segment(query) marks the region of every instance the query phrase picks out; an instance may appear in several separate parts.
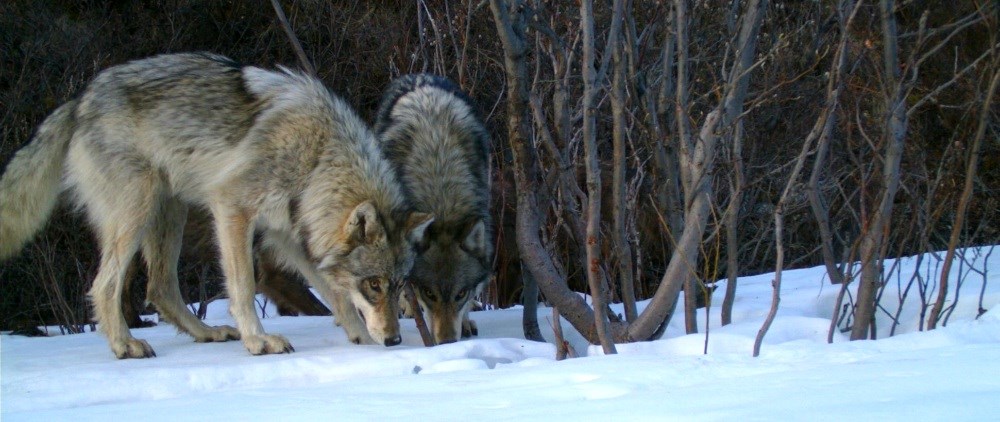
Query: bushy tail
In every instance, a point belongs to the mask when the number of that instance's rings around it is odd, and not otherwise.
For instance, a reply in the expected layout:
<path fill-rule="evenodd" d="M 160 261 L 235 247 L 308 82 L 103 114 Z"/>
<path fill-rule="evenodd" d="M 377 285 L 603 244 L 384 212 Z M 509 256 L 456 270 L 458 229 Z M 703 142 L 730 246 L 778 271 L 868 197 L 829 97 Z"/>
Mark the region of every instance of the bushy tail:
<path fill-rule="evenodd" d="M 72 100 L 55 110 L 41 125 L 31 142 L 19 150 L 7 165 L 5 172 L 0 179 L 0 261 L 9 258 L 21 250 L 45 224 L 56 205 L 61 188 L 60 180 L 69 142 L 75 127 L 74 112 L 77 104 L 77 100 Z"/>

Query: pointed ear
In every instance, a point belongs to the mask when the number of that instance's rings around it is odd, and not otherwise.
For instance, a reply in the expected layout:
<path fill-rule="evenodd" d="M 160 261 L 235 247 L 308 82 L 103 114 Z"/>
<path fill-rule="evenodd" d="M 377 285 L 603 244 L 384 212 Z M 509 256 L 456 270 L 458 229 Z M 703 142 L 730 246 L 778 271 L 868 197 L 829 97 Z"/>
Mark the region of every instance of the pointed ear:
<path fill-rule="evenodd" d="M 412 243 L 418 245 L 423 244 L 427 229 L 434 220 L 433 215 L 427 213 L 417 212 L 413 212 L 408 216 L 405 228 L 407 235 L 407 239 Z"/>
<path fill-rule="evenodd" d="M 462 248 L 467 251 L 479 257 L 485 257 L 487 248 L 487 239 L 485 223 L 482 219 L 478 219 L 467 229 L 467 233 L 462 243 Z"/>
<path fill-rule="evenodd" d="M 348 217 L 343 229 L 345 236 L 356 244 L 370 244 L 385 238 L 384 228 L 379 220 L 377 212 L 374 206 L 371 202 L 363 202 L 354 209 Z"/>

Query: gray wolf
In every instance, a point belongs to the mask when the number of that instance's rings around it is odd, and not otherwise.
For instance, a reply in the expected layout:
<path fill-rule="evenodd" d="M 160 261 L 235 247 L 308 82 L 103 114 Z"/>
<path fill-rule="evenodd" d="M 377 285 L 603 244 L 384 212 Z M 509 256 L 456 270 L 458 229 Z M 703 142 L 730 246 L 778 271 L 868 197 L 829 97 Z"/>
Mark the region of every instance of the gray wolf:
<path fill-rule="evenodd" d="M 343 100 L 329 92 L 320 81 L 285 69 L 273 71 L 238 64 L 225 57 L 201 52 L 155 56 L 112 67 L 99 73 L 76 99 L 62 105 L 42 123 L 32 142 L 15 154 L 0 182 L 0 259 L 15 253 L 44 225 L 62 189 L 69 191 L 75 204 L 86 212 L 100 242 L 100 267 L 89 293 L 99 325 L 117 358 L 139 358 L 155 356 L 148 342 L 131 337 L 120 309 L 127 265 L 140 247 L 149 271 L 147 297 L 164 317 L 200 342 L 240 339 L 251 354 L 285 353 L 293 350 L 286 338 L 265 332 L 254 308 L 255 285 L 251 244 L 255 231 L 262 233 L 261 244 L 276 254 L 279 264 L 299 271 L 334 308 L 335 315 L 354 343 L 399 344 L 398 297 L 403 280 L 414 260 L 414 245 L 420 242 L 432 216 L 409 209 L 391 165 L 384 158 L 374 134 Z M 189 206 L 208 208 L 212 216 L 232 314 L 238 327 L 208 327 L 185 309 L 178 290 L 176 268 L 182 232 Z"/>
<path fill-rule="evenodd" d="M 404 75 L 393 81 L 386 90 L 378 108 L 375 129 L 387 156 L 397 171 L 406 197 L 417 211 L 434 215 L 436 220 L 427 228 L 423 241 L 417 243 L 417 256 L 409 277 L 421 307 L 426 311 L 433 336 L 438 344 L 456 341 L 460 333 L 465 337 L 477 332 L 476 326 L 467 316 L 474 299 L 484 288 L 491 273 L 493 249 L 492 236 L 492 223 L 489 213 L 489 136 L 467 95 L 448 79 L 426 74 Z"/>

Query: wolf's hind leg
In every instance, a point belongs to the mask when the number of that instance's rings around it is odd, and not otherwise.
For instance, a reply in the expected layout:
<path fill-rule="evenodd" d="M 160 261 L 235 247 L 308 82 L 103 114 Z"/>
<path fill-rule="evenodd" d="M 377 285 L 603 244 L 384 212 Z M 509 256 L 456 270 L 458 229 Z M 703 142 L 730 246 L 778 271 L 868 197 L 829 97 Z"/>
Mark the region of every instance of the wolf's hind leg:
<path fill-rule="evenodd" d="M 89 292 L 94 307 L 95 319 L 99 324 L 99 328 L 107 337 L 111 348 L 118 359 L 155 357 L 155 352 L 145 340 L 136 339 L 131 336 L 121 309 L 123 286 L 128 264 L 136 250 L 134 234 L 115 235 L 102 242 L 102 256 L 98 273 Z"/>
<path fill-rule="evenodd" d="M 156 356 L 147 341 L 136 339 L 130 334 L 122 309 L 122 299 L 126 274 L 132 259 L 138 248 L 138 243 L 146 227 L 149 206 L 153 199 L 142 195 L 151 191 L 151 186 L 138 184 L 130 187 L 134 195 L 130 198 L 141 200 L 128 207 L 101 207 L 96 196 L 89 197 L 94 201 L 88 206 L 101 243 L 101 259 L 99 269 L 89 293 L 94 307 L 95 318 L 102 332 L 107 336 L 111 349 L 119 359 L 128 358 L 145 358 Z M 107 212 L 99 215 L 94 211 L 103 208 Z"/>
<path fill-rule="evenodd" d="M 184 224 L 187 216 L 187 206 L 175 199 L 164 198 L 156 209 L 152 210 L 153 215 L 147 234 L 143 237 L 142 248 L 148 271 L 147 299 L 152 302 L 162 317 L 173 324 L 181 331 L 188 333 L 198 342 L 218 342 L 239 339 L 239 332 L 233 327 L 226 325 L 215 327 L 208 326 L 189 311 L 183 302 L 178 283 L 177 267 L 182 241 Z"/>

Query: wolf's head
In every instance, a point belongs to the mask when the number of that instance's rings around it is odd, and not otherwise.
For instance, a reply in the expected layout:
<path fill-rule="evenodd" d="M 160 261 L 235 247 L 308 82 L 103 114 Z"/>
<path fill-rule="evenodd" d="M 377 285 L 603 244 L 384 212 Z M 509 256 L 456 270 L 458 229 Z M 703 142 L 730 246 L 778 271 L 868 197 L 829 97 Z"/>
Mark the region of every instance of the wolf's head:
<path fill-rule="evenodd" d="M 356 206 L 345 221 L 336 242 L 337 246 L 321 259 L 317 267 L 323 276 L 342 294 L 348 295 L 364 320 L 368 332 L 376 343 L 392 346 L 400 343 L 398 315 L 399 308 L 398 301 L 405 277 L 414 263 L 416 245 L 424 242 L 425 230 L 434 219 L 430 214 L 416 212 L 396 213 L 392 215 L 382 215 L 370 201 Z"/>
<path fill-rule="evenodd" d="M 439 344 L 455 342 L 460 336 L 463 317 L 472 304 L 473 298 L 481 292 L 488 280 L 490 272 L 487 228 L 482 218 L 471 222 L 454 225 L 429 225 L 422 242 L 417 243 L 418 256 L 408 278 L 413 285 L 419 303 L 426 312 L 434 339 Z"/>

